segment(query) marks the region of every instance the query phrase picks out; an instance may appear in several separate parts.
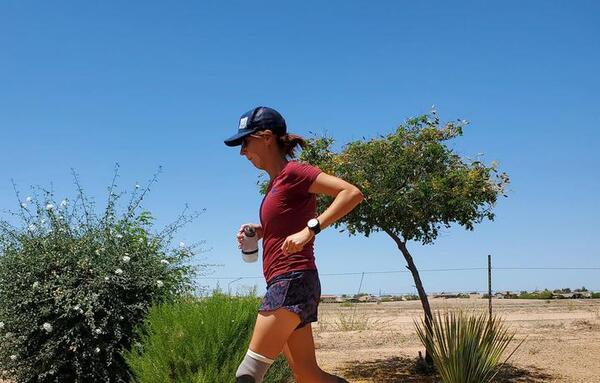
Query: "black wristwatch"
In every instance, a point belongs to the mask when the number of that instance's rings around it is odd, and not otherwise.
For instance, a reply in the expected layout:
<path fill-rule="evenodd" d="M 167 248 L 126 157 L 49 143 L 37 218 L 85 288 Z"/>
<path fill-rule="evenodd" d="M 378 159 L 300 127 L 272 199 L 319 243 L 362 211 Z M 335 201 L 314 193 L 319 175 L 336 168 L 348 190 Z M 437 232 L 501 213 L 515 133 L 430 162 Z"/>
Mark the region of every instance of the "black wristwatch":
<path fill-rule="evenodd" d="M 314 218 L 312 219 L 310 219 L 307 224 L 308 228 L 316 235 L 317 234 L 321 231 L 320 224 L 318 220 L 319 219 Z"/>

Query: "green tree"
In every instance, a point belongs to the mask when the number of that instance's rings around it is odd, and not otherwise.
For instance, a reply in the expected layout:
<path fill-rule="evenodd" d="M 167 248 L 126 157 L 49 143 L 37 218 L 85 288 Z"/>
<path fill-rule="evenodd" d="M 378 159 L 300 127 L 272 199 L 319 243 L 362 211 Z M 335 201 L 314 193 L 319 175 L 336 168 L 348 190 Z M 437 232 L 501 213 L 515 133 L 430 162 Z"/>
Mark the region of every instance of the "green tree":
<path fill-rule="evenodd" d="M 334 224 L 335 228 L 343 225 L 350 235 L 361 233 L 368 237 L 373 232 L 383 231 L 394 241 L 403 256 L 412 275 L 424 310 L 426 326 L 431 323 L 432 315 L 428 299 L 412 256 L 407 247 L 408 240 L 432 245 L 443 227 L 448 228 L 453 224 L 458 224 L 469 230 L 485 219 L 494 220 L 492 209 L 500 195 L 506 196 L 505 188 L 509 181 L 507 174 L 498 172 L 495 161 L 489 167 L 478 159 L 469 160 L 461 158 L 446 143 L 462 134 L 466 121 L 458 120 L 441 125 L 436 111 L 407 120 L 392 133 L 374 138 L 357 140 L 347 144 L 337 153 L 332 150 L 334 139 L 324 136 L 309 139 L 309 146 L 302 151 L 300 159 L 319 167 L 325 172 L 341 178 L 357 186 L 364 194 L 365 200 L 346 216 Z M 320 196 L 318 200 L 318 211 L 323 211 L 332 201 L 332 197 Z"/>

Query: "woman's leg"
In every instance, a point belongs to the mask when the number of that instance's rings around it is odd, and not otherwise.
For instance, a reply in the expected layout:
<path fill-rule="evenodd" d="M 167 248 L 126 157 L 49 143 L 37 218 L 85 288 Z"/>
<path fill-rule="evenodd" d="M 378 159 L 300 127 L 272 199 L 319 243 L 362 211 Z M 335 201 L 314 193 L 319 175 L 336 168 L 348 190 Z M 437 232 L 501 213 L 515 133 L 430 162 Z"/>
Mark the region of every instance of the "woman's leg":
<path fill-rule="evenodd" d="M 265 356 L 271 359 L 275 359 L 282 351 L 287 340 L 300 322 L 299 316 L 283 308 L 274 311 L 260 312 L 258 315 L 252 338 L 249 347 L 252 351 Z"/>
<path fill-rule="evenodd" d="M 311 325 L 310 323 L 305 326 L 294 331 L 288 338 L 283 351 L 289 365 L 293 372 L 295 380 L 299 383 L 333 383 L 346 382 L 344 380 L 321 370 L 317 363 L 315 353 L 315 348 Z"/>
<path fill-rule="evenodd" d="M 300 322 L 299 316 L 285 309 L 282 308 L 272 311 L 259 312 L 250 344 L 248 352 L 239 367 L 236 373 L 236 382 L 260 383 L 271 364 L 281 352 L 287 339 Z"/>

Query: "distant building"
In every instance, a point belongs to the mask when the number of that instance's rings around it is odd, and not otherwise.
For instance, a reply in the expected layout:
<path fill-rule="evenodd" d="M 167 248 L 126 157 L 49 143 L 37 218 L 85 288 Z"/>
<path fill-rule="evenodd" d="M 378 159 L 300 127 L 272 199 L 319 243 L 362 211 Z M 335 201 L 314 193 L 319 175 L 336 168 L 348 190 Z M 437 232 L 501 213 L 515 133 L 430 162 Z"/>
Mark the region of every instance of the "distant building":
<path fill-rule="evenodd" d="M 358 296 L 358 301 L 361 302 L 376 302 L 380 299 L 378 297 L 371 295 L 363 295 L 359 297 Z"/>
<path fill-rule="evenodd" d="M 344 300 L 336 295 L 321 295 L 320 302 L 325 303 L 340 303 Z"/>
<path fill-rule="evenodd" d="M 469 298 L 469 296 L 468 294 L 460 293 L 451 293 L 441 292 L 443 293 L 435 294 L 434 293 L 434 298 L 447 298 L 445 299 L 452 298 Z"/>
<path fill-rule="evenodd" d="M 592 293 L 588 291 L 577 291 L 579 292 L 561 293 L 552 293 L 552 298 L 555 299 L 587 299 L 592 298 Z"/>

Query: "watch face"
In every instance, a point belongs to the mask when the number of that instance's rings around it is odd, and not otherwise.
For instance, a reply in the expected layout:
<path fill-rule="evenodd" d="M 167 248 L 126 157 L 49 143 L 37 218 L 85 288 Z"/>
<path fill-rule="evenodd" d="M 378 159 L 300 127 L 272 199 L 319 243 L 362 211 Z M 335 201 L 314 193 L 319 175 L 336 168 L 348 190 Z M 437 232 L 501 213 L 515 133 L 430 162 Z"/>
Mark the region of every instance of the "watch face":
<path fill-rule="evenodd" d="M 313 219 L 315 218 L 312 219 L 308 221 L 308 226 L 312 228 L 317 226 L 318 224 L 318 223 L 317 219 Z"/>

